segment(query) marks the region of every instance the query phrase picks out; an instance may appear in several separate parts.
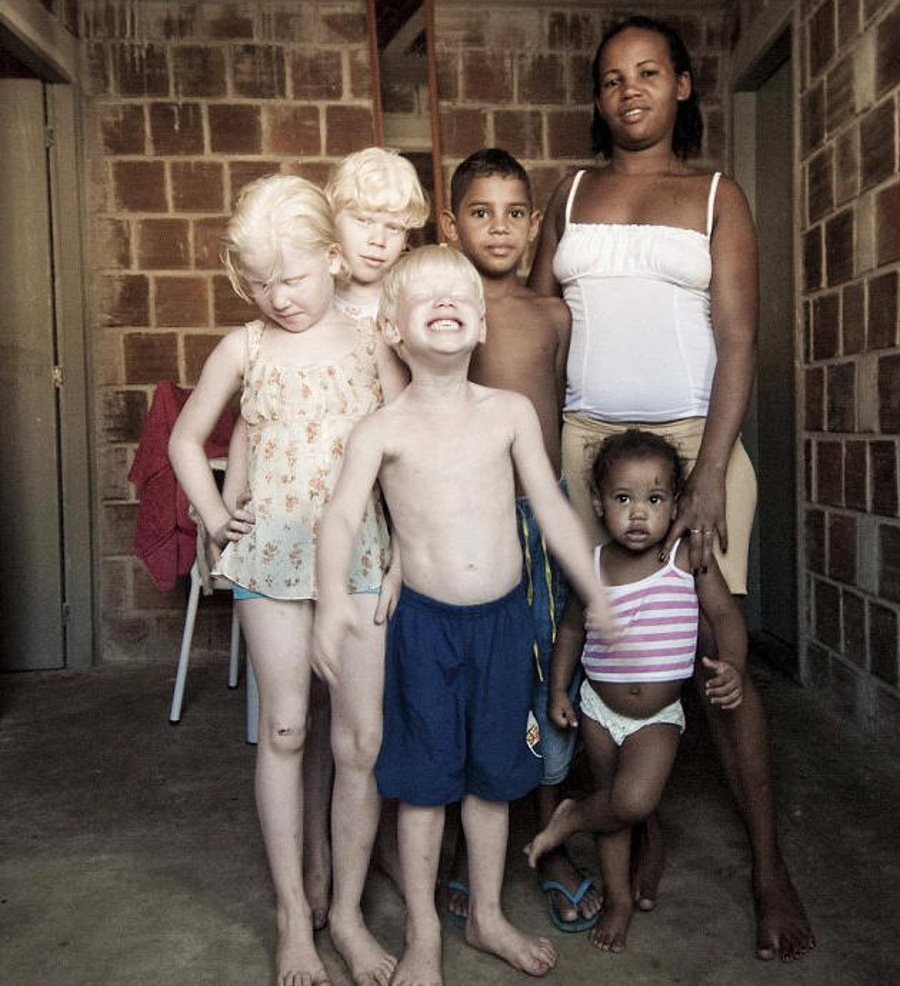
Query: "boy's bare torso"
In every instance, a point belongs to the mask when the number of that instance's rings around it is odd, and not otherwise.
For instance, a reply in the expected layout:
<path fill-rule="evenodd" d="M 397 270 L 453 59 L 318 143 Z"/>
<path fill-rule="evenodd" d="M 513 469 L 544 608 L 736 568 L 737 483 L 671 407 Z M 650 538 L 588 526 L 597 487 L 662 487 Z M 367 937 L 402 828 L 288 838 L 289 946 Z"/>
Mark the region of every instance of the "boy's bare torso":
<path fill-rule="evenodd" d="M 564 302 L 557 298 L 545 298 L 524 287 L 519 286 L 501 298 L 487 297 L 487 340 L 474 351 L 468 378 L 485 386 L 517 391 L 530 399 L 536 410 L 541 426 L 545 448 L 555 473 L 559 476 L 561 463 L 560 428 L 560 410 L 564 394 L 565 368 L 569 331 L 569 314 Z"/>
<path fill-rule="evenodd" d="M 515 395 L 461 381 L 453 392 L 419 398 L 413 386 L 374 416 L 384 449 L 379 481 L 394 523 L 394 533 L 400 549 L 404 582 L 414 589 L 442 601 L 460 605 L 482 603 L 502 596 L 519 584 L 522 564 L 515 519 L 515 490 L 512 447 L 515 436 Z"/>

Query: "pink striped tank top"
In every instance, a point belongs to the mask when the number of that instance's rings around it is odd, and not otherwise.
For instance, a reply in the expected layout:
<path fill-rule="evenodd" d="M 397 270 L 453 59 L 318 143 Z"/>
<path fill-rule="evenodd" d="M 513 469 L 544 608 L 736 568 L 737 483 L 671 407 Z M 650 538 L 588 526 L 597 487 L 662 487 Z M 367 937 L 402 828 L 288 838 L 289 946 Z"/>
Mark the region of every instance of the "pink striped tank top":
<path fill-rule="evenodd" d="M 582 659 L 586 675 L 592 680 L 611 682 L 662 681 L 689 678 L 693 672 L 699 614 L 699 604 L 692 574 L 675 567 L 674 561 L 678 546 L 676 542 L 665 567 L 638 582 L 606 587 L 616 626 L 610 634 L 588 631 Z M 595 566 L 599 574 L 601 545 L 595 548 Z"/>

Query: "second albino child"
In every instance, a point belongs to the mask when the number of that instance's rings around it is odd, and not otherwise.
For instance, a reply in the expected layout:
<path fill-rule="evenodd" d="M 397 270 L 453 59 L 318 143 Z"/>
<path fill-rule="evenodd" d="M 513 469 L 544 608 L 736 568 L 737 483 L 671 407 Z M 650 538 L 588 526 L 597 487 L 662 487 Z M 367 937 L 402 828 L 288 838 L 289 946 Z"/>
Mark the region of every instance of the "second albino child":
<path fill-rule="evenodd" d="M 581 658 L 586 678 L 580 689 L 581 732 L 598 791 L 581 801 L 562 800 L 549 825 L 526 848 L 531 865 L 577 831 L 597 832 L 603 887 L 603 913 L 589 937 L 596 948 L 622 952 L 635 903 L 630 872 L 631 827 L 644 821 L 657 807 L 670 772 L 685 721 L 679 697 L 683 681 L 693 674 L 700 610 L 710 623 L 721 660 L 702 659 L 707 678 L 705 689 L 708 701 L 728 711 L 741 705 L 747 644 L 744 622 L 714 558 L 708 568 L 691 573 L 688 542 L 681 540 L 666 561 L 660 561 L 659 547 L 669 532 L 683 480 L 683 468 L 677 450 L 661 436 L 634 428 L 605 439 L 592 465 L 590 475 L 594 507 L 613 540 L 595 550 L 598 575 L 607 586 L 616 626 L 612 633 L 589 633 Z M 562 728 L 575 728 L 578 723 L 568 688 L 580 655 L 580 627 L 562 630 L 553 654 L 549 715 Z"/>
<path fill-rule="evenodd" d="M 312 625 L 318 591 L 315 569 L 319 520 L 341 468 L 345 444 L 353 425 L 403 386 L 404 372 L 369 322 L 365 329 L 334 307 L 334 277 L 341 269 L 342 257 L 328 201 L 317 187 L 297 177 L 277 175 L 257 180 L 242 191 L 225 235 L 225 261 L 235 291 L 257 305 L 262 317 L 226 335 L 207 360 L 198 383 L 173 429 L 169 453 L 179 480 L 214 541 L 224 549 L 218 571 L 234 582 L 236 605 L 260 690 L 260 725 L 256 767 L 257 806 L 276 895 L 278 937 L 275 979 L 280 986 L 331 983 L 314 945 L 310 908 L 304 892 L 301 771 L 307 730 Z M 383 628 L 374 620 L 389 551 L 384 512 L 375 492 L 366 501 L 349 568 L 347 611 L 352 630 L 344 643 L 342 673 L 334 682 L 332 694 L 336 775 L 334 848 L 337 861 L 331 935 L 357 982 L 386 984 L 396 962 L 365 929 L 359 904 L 378 818 L 379 803 L 372 770 L 381 739 Z M 202 446 L 223 408 L 238 389 L 248 434 L 248 471 L 254 518 L 251 524 L 244 511 L 230 512 L 218 492 Z"/>

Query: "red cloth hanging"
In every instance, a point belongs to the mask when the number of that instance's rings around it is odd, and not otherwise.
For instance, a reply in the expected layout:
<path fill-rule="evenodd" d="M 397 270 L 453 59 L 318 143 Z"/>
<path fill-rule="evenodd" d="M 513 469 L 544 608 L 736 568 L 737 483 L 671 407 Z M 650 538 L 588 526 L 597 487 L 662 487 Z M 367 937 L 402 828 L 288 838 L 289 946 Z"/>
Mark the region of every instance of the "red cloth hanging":
<path fill-rule="evenodd" d="M 167 591 L 174 587 L 178 577 L 188 574 L 196 556 L 196 527 L 188 512 L 189 504 L 186 496 L 178 483 L 168 457 L 168 441 L 175 422 L 191 391 L 168 381 L 162 381 L 157 385 L 128 479 L 138 488 L 140 503 L 135 533 L 135 550 L 159 591 Z M 225 409 L 203 449 L 208 458 L 226 457 L 234 421 L 231 409 Z"/>

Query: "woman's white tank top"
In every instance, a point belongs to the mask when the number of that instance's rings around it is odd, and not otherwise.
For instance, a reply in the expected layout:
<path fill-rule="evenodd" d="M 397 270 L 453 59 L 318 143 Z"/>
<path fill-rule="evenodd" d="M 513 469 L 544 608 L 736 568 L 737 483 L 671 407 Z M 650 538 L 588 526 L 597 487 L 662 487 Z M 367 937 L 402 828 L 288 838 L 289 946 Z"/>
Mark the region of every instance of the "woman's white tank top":
<path fill-rule="evenodd" d="M 577 172 L 566 205 L 566 225 L 553 260 L 553 271 L 572 314 L 572 334 L 568 358 L 565 410 L 607 421 L 663 421 L 706 416 L 717 352 L 711 327 L 709 286 L 712 272 L 710 242 L 715 198 L 720 172 L 713 175 L 708 196 L 706 234 L 686 228 L 648 224 L 579 223 L 570 221 L 572 203 L 584 171 Z"/>

